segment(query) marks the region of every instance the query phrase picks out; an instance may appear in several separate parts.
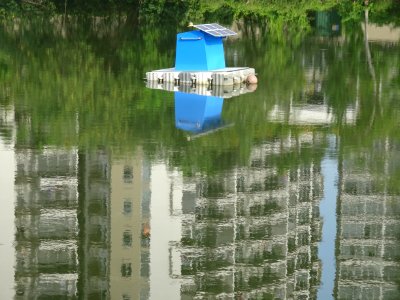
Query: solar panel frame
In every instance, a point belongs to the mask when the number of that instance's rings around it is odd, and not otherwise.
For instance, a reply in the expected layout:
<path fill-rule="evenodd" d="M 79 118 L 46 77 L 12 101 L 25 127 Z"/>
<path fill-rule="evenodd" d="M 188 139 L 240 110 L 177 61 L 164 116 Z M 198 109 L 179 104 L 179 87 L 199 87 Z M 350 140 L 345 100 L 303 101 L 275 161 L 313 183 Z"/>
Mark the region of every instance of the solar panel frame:
<path fill-rule="evenodd" d="M 193 25 L 193 27 L 202 31 L 215 37 L 221 37 L 232 36 L 237 35 L 237 33 L 216 23 L 211 23 L 209 24 L 203 24 Z"/>

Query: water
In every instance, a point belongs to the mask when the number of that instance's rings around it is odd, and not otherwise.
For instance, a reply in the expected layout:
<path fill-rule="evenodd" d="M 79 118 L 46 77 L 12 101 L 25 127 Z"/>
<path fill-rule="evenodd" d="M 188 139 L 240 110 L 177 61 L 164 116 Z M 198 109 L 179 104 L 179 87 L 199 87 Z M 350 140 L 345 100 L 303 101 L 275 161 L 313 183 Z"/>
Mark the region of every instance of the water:
<path fill-rule="evenodd" d="M 336 258 L 335 260 L 335 242 L 337 229 L 336 222 L 336 216 L 338 176 L 338 161 L 336 156 L 335 158 L 335 141 L 334 137 L 330 137 L 326 156 L 323 159 L 321 165 L 321 172 L 324 179 L 324 194 L 319 207 L 323 223 L 322 232 L 322 239 L 318 246 L 319 257 L 322 265 L 321 280 L 321 284 L 318 291 L 318 299 L 332 299 L 335 279 Z"/>
<path fill-rule="evenodd" d="M 2 209 L 0 213 L 1 298 L 155 299 L 395 299 L 399 299 L 400 191 L 398 119 L 400 92 L 400 29 L 383 25 L 368 27 L 356 26 L 320 28 L 295 39 L 243 29 L 239 38 L 225 41 L 227 66 L 254 66 L 260 83 L 243 94 L 225 90 L 225 98 L 146 88 L 142 79 L 146 71 L 173 66 L 176 29 L 132 29 L 117 22 L 95 22 L 89 26 L 62 26 L 56 23 L 32 22 L 4 25 L 0 29 L 0 179 Z"/>

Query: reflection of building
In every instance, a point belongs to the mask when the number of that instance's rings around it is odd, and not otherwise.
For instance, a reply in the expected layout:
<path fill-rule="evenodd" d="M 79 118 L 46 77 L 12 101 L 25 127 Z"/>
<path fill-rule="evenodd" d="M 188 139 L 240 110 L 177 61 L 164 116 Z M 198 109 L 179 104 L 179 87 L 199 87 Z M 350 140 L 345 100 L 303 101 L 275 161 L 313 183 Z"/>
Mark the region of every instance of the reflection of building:
<path fill-rule="evenodd" d="M 386 141 L 375 143 L 372 149 L 355 153 L 345 151 L 340 173 L 341 174 L 338 213 L 337 258 L 336 283 L 336 297 L 340 299 L 400 299 L 399 285 L 400 271 L 399 259 L 400 255 L 400 221 L 398 217 L 400 212 L 398 184 L 392 181 L 399 167 L 399 161 L 398 148 Z"/>
<path fill-rule="evenodd" d="M 14 111 L 12 107 L 2 107 L 0 104 L 0 137 L 4 143 L 9 144 L 11 144 L 13 139 L 14 131 Z"/>
<path fill-rule="evenodd" d="M 77 149 L 65 150 L 57 150 L 49 148 L 42 151 L 20 149 L 16 150 L 16 159 L 17 169 L 15 177 L 16 198 L 15 209 L 15 215 L 16 235 L 15 240 L 16 258 L 15 275 L 17 295 L 27 299 L 38 297 L 71 297 L 77 293 L 77 277 L 78 253 L 77 247 L 78 229 L 77 217 L 78 197 L 77 163 L 78 159 Z"/>
<path fill-rule="evenodd" d="M 112 297 L 123 299 L 147 299 L 149 294 L 149 278 L 150 193 L 149 188 L 150 170 L 140 155 L 124 160 L 111 162 L 111 156 L 104 150 L 91 151 L 65 150 L 49 148 L 42 151 L 16 150 L 17 171 L 15 179 L 15 186 L 17 198 L 15 210 L 16 238 L 16 261 L 15 274 L 17 298 L 71 297 L 105 299 Z"/>
<path fill-rule="evenodd" d="M 78 252 L 79 266 L 79 272 L 78 291 L 79 297 L 84 299 L 88 298 L 103 299 L 109 298 L 109 284 L 110 268 L 109 264 L 110 256 L 110 252 L 109 248 L 110 242 L 110 178 L 111 169 L 110 162 L 110 155 L 104 150 L 99 150 L 95 151 L 80 151 L 78 165 L 79 189 L 78 225 L 79 227 L 79 248 Z"/>
<path fill-rule="evenodd" d="M 274 142 L 253 149 L 250 168 L 235 170 L 224 176 L 206 180 L 198 179 L 191 183 L 185 183 L 182 195 L 182 210 L 183 216 L 182 235 L 180 247 L 173 247 L 173 251 L 181 254 L 181 275 L 184 280 L 181 291 L 181 299 L 191 299 L 202 294 L 240 296 L 246 299 L 272 297 L 282 299 L 292 297 L 298 299 L 315 297 L 319 281 L 320 267 L 317 256 L 317 242 L 320 237 L 319 204 L 322 195 L 322 180 L 318 161 L 302 162 L 294 163 L 295 167 L 288 167 L 289 171 L 281 172 L 278 166 L 282 157 L 290 157 L 307 144 L 320 143 L 319 139 L 311 135 L 304 135 L 297 138 Z"/>
<path fill-rule="evenodd" d="M 164 163 L 155 163 L 151 169 L 151 205 L 150 203 L 151 219 L 150 268 L 150 299 L 179 299 L 181 284 L 179 276 L 180 272 L 181 260 L 180 254 L 170 250 L 179 241 L 181 236 L 182 216 L 181 214 L 182 174 L 175 171 L 170 171 Z"/>
<path fill-rule="evenodd" d="M 1 167 L 0 176 L 1 206 L 0 229 L 0 247 L 1 267 L 0 280 L 1 284 L 0 299 L 12 299 L 14 295 L 14 277 L 11 275 L 14 274 L 15 256 L 14 242 L 15 238 L 14 233 L 14 204 L 15 194 L 14 190 L 15 160 L 13 145 L 15 137 L 15 127 L 14 110 L 12 106 L 4 106 L 0 103 L 0 163 Z"/>
<path fill-rule="evenodd" d="M 292 125 L 327 125 L 336 123 L 340 120 L 336 120 L 337 116 L 328 105 L 302 105 L 296 106 L 291 104 L 289 108 L 282 109 L 276 105 L 269 113 L 269 120 L 275 122 L 287 122 Z M 356 116 L 357 112 L 353 108 L 348 108 L 340 121 L 344 124 L 354 124 L 356 120 Z"/>
<path fill-rule="evenodd" d="M 110 202 L 111 212 L 110 225 L 112 230 L 110 240 L 111 244 L 110 249 L 110 295 L 112 299 L 149 299 L 149 263 L 150 254 L 149 250 L 150 242 L 150 192 L 149 188 L 150 172 L 149 166 L 144 163 L 141 153 L 140 152 L 132 158 L 123 160 L 113 160 L 111 172 L 111 197 Z"/>

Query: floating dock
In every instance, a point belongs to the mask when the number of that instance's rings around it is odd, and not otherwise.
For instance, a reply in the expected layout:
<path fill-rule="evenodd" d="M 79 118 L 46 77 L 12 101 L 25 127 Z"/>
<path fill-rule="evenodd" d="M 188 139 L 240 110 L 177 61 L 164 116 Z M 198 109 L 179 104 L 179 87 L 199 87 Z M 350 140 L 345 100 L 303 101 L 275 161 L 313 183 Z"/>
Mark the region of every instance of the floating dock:
<path fill-rule="evenodd" d="M 149 72 L 146 73 L 146 78 L 147 82 L 154 82 L 158 84 L 171 83 L 176 86 L 185 85 L 193 85 L 222 86 L 228 86 L 237 85 L 246 82 L 249 75 L 255 75 L 255 69 L 246 67 L 230 67 L 208 71 L 178 71 L 174 68 L 162 69 Z"/>
<path fill-rule="evenodd" d="M 156 89 L 170 91 L 182 92 L 191 94 L 195 94 L 207 96 L 214 96 L 222 98 L 229 98 L 237 96 L 244 94 L 253 92 L 258 87 L 255 85 L 248 85 L 241 83 L 223 86 L 219 85 L 211 86 L 213 85 L 202 85 L 184 84 L 178 85 L 173 82 L 165 82 L 151 81 L 147 81 L 146 87 L 152 89 Z"/>

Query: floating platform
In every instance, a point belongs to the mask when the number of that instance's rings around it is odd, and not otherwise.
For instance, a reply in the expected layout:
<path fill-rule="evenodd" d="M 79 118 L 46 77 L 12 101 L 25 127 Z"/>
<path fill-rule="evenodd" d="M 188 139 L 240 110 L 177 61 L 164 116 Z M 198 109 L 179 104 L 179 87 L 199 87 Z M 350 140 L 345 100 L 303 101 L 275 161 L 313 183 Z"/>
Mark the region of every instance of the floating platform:
<path fill-rule="evenodd" d="M 175 85 L 179 86 L 183 84 L 190 85 L 226 86 L 244 83 L 249 75 L 255 75 L 255 69 L 246 67 L 230 67 L 228 68 L 218 69 L 210 71 L 178 71 L 173 68 L 157 70 L 145 73 L 147 82 L 166 83 L 172 83 Z"/>
<path fill-rule="evenodd" d="M 207 96 L 214 96 L 222 98 L 229 98 L 252 92 L 256 90 L 257 85 L 248 85 L 241 83 L 230 85 L 218 86 L 206 85 L 184 84 L 178 85 L 172 82 L 147 81 L 146 87 L 152 89 L 156 89 L 170 91 L 182 92 L 191 94 L 195 94 Z"/>

